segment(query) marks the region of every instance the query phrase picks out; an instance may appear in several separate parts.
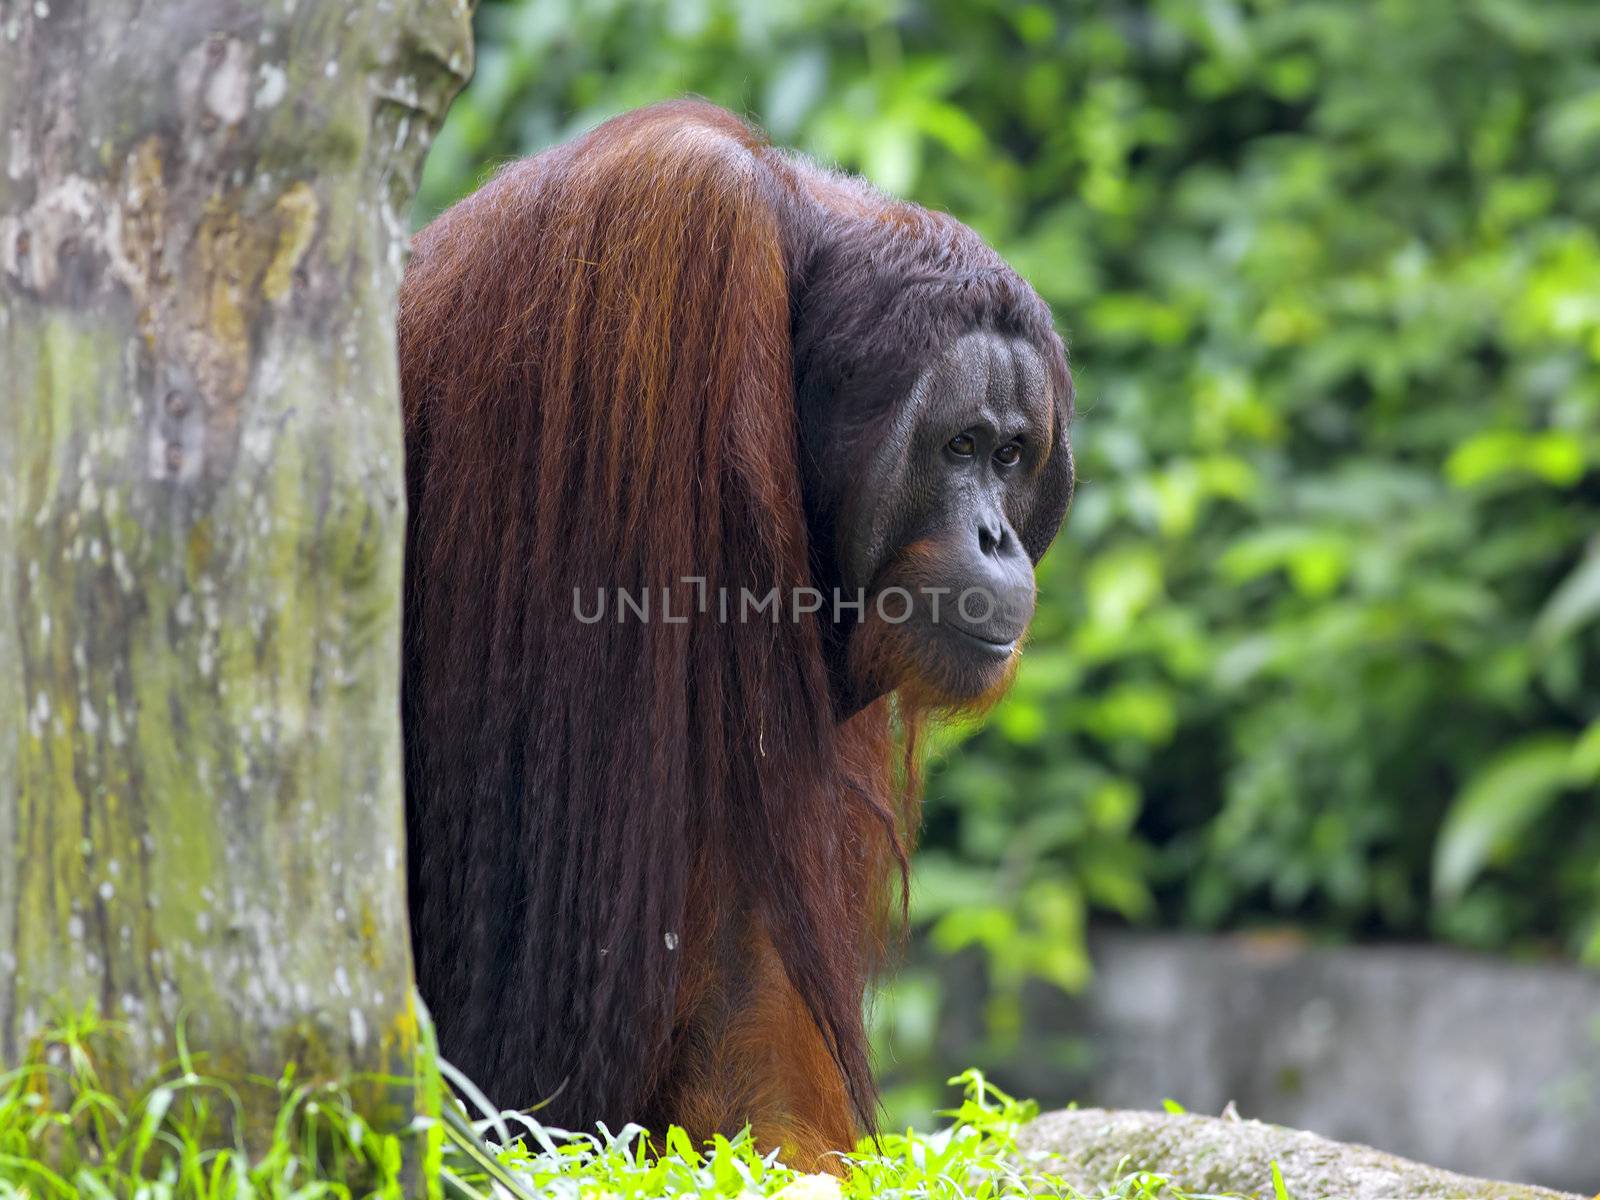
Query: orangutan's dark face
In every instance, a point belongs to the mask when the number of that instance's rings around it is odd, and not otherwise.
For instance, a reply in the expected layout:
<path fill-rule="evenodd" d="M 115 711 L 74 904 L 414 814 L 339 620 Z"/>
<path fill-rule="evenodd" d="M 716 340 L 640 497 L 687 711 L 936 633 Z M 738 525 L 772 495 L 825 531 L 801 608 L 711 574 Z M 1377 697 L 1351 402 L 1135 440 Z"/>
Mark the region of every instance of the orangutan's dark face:
<path fill-rule="evenodd" d="M 1034 611 L 1034 561 L 1057 532 L 1072 488 L 1072 459 L 1056 423 L 1059 407 L 1041 358 L 1029 343 L 987 332 L 971 332 L 959 338 L 921 374 L 862 460 L 861 478 L 848 485 L 838 530 L 838 574 L 844 593 L 867 595 L 863 619 L 845 632 L 849 682 L 857 706 L 888 690 L 909 686 L 943 704 L 958 707 L 980 701 L 1004 688 Z"/>

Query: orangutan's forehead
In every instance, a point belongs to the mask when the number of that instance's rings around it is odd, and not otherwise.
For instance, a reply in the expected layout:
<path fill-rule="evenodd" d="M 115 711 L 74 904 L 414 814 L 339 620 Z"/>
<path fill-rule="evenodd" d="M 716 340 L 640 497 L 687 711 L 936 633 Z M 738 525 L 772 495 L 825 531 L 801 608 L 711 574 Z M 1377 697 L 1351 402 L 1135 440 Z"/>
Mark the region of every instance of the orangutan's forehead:
<path fill-rule="evenodd" d="M 1053 431 L 1053 414 L 1048 377 L 1042 357 L 1029 342 L 986 331 L 974 331 L 954 340 L 931 368 L 921 390 L 929 419 L 960 424 L 981 419 L 1008 433 L 1027 432 L 1048 442 Z"/>

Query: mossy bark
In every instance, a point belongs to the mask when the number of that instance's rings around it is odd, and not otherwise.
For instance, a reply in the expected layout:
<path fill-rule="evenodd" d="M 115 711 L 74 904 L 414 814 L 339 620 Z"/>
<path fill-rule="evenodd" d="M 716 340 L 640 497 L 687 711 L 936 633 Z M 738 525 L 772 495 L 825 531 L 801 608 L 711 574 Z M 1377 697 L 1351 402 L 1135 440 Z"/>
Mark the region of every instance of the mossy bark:
<path fill-rule="evenodd" d="M 398 684 L 404 497 L 394 326 L 407 206 L 427 140 L 470 65 L 467 0 L 388 0 L 334 4 L 287 0 L 0 0 L 0 1061 L 14 1064 L 46 1025 L 89 1002 L 120 1023 L 118 1073 L 131 1088 L 172 1058 L 178 1026 L 215 1072 L 275 1076 L 289 1060 L 318 1076 L 377 1071 L 409 1076 L 416 1035 L 405 907 Z M 405 1088 L 381 1091 L 393 1114 L 407 1116 Z"/>

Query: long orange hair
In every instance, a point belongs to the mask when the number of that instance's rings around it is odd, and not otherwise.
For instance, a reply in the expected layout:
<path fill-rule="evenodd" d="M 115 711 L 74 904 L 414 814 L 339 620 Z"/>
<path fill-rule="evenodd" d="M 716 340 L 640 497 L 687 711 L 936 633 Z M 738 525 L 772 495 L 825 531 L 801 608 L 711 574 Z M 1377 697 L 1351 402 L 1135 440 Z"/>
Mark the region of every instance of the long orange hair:
<path fill-rule="evenodd" d="M 751 1119 L 765 1138 L 814 1156 L 874 1124 L 875 1100 L 862 1017 L 863 994 L 881 943 L 889 878 L 904 866 L 914 802 L 893 783 L 890 700 L 841 719 L 817 620 L 721 620 L 716 597 L 790 593 L 817 582 L 830 503 L 806 475 L 821 427 L 806 424 L 805 397 L 847 392 L 868 368 L 893 381 L 954 328 L 979 322 L 1021 333 L 1046 349 L 1067 405 L 1066 363 L 1042 303 L 964 227 L 772 150 L 744 123 L 707 103 L 673 102 L 618 117 L 574 142 L 512 165 L 418 234 L 402 291 L 400 331 L 409 509 L 404 686 L 412 922 L 419 982 L 447 1055 L 504 1105 L 537 1104 L 555 1125 L 684 1120 L 700 1135 Z M 653 604 L 652 619 L 579 620 L 575 611 L 620 588 Z"/>

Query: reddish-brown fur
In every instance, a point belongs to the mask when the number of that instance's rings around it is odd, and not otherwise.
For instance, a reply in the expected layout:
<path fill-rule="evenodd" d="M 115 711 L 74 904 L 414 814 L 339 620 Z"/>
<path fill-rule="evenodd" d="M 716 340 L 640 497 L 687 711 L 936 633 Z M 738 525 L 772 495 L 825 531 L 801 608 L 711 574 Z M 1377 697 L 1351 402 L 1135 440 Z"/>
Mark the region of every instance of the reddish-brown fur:
<path fill-rule="evenodd" d="M 698 1136 L 751 1123 L 760 1139 L 814 1165 L 872 1123 L 875 1101 L 861 1016 L 864 990 L 882 939 L 886 895 L 916 815 L 893 786 L 890 698 L 839 721 L 818 621 L 724 623 L 694 610 L 700 590 L 784 594 L 816 582 L 817 539 L 833 519 L 802 478 L 803 396 L 848 391 L 851 352 L 895 386 L 953 330 L 982 323 L 1031 338 L 1050 353 L 1062 411 L 1071 401 L 1064 360 L 1039 301 L 962 227 L 775 152 L 738 120 L 709 105 L 682 101 L 621 116 L 578 141 L 513 165 L 419 234 L 402 293 L 401 332 L 409 490 L 405 705 L 412 914 L 419 979 L 447 1055 L 505 1105 L 549 1104 L 541 1115 L 557 1124 L 679 1121 Z M 870 287 L 849 302 L 861 263 L 832 253 L 846 225 L 868 250 L 880 240 L 905 264 L 899 294 L 923 289 L 910 320 Z M 574 591 L 668 589 L 685 623 L 574 619 Z M 856 344 L 884 304 L 892 353 Z M 901 718 L 940 697 L 921 686 Z M 948 297 L 924 277 L 948 273 Z"/>

